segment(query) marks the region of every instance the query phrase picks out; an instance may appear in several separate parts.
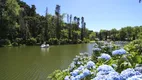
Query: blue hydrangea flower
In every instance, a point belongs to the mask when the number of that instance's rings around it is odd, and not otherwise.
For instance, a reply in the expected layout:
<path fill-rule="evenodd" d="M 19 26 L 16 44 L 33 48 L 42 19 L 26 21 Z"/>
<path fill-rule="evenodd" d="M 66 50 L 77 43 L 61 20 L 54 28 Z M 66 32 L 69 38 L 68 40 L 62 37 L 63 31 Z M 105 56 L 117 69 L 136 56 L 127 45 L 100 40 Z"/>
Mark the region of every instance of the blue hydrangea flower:
<path fill-rule="evenodd" d="M 73 76 L 71 76 L 70 78 L 71 80 L 75 80 L 77 79 Z"/>
<path fill-rule="evenodd" d="M 66 80 L 70 80 L 69 76 L 67 76 L 63 79 Z"/>
<path fill-rule="evenodd" d="M 86 77 L 85 76 L 82 72 L 81 74 L 76 76 L 76 78 L 75 76 L 76 80 L 80 80 Z"/>
<path fill-rule="evenodd" d="M 73 61 L 70 65 L 70 67 L 73 67 L 74 69 L 75 65 Z"/>
<path fill-rule="evenodd" d="M 111 71 L 107 74 L 98 74 L 97 72 L 97 76 L 92 80 L 122 80 L 120 76 L 118 75 L 120 74 L 114 71 Z"/>
<path fill-rule="evenodd" d="M 85 77 L 85 76 L 82 72 L 80 75 L 80 79 L 86 78 Z"/>
<path fill-rule="evenodd" d="M 120 76 L 125 80 L 130 77 L 137 75 L 141 75 L 141 73 L 137 71 L 133 70 L 135 69 L 129 68 L 121 72 Z"/>
<path fill-rule="evenodd" d="M 99 51 L 101 51 L 101 49 L 99 48 L 93 48 L 93 50 L 94 52 Z"/>
<path fill-rule="evenodd" d="M 126 54 L 126 51 L 124 49 L 120 49 L 120 54 Z"/>
<path fill-rule="evenodd" d="M 78 69 L 79 71 L 80 69 L 80 71 L 84 69 L 84 66 L 81 65 Z"/>
<path fill-rule="evenodd" d="M 85 76 L 87 76 L 91 74 L 91 72 L 87 69 L 83 70 L 84 77 Z"/>
<path fill-rule="evenodd" d="M 107 79 L 105 80 L 122 80 L 122 79 L 119 74 L 120 73 L 118 73 L 114 71 L 111 72 L 107 75 Z"/>
<path fill-rule="evenodd" d="M 90 68 L 96 65 L 95 64 L 93 61 L 89 61 L 88 63 L 87 61 L 87 68 Z"/>
<path fill-rule="evenodd" d="M 102 53 L 100 57 L 97 58 L 105 59 L 106 60 L 110 60 L 111 58 L 112 57 L 108 54 L 103 53 L 103 55 Z"/>
<path fill-rule="evenodd" d="M 75 67 L 75 63 L 73 61 L 70 65 L 69 70 L 72 71 Z"/>
<path fill-rule="evenodd" d="M 112 52 L 112 55 L 119 55 L 126 54 L 126 51 L 123 49 L 118 49 L 120 50 L 116 50 Z"/>
<path fill-rule="evenodd" d="M 98 72 L 96 76 L 93 80 L 122 80 L 122 79 L 119 74 L 120 73 L 118 73 L 115 71 L 108 71 L 107 75 L 105 72 L 106 71 L 102 71 Z"/>
<path fill-rule="evenodd" d="M 79 74 L 79 70 L 73 70 L 75 71 L 71 72 L 72 77 L 73 76 L 77 76 Z"/>
<path fill-rule="evenodd" d="M 97 70 L 98 72 L 102 72 L 109 73 L 111 71 L 115 71 L 111 66 L 107 65 L 102 65 L 98 67 Z"/>
<path fill-rule="evenodd" d="M 139 65 L 135 67 L 135 70 L 140 72 L 141 74 L 142 72 L 142 65 Z"/>
<path fill-rule="evenodd" d="M 112 55 L 118 55 L 119 54 L 119 50 L 114 50 L 112 53 Z"/>
<path fill-rule="evenodd" d="M 100 75 L 96 76 L 93 80 L 106 80 L 107 78 L 107 76 L 105 75 Z"/>
<path fill-rule="evenodd" d="M 97 75 L 106 75 L 110 73 L 112 71 L 100 71 L 95 75 L 99 76 Z"/>
<path fill-rule="evenodd" d="M 77 64 L 80 65 L 82 63 L 78 61 Z"/>
<path fill-rule="evenodd" d="M 134 75 L 136 76 L 129 77 L 127 80 L 142 80 L 142 75 Z"/>
<path fill-rule="evenodd" d="M 75 80 L 80 80 L 80 76 L 78 74 L 75 78 Z"/>

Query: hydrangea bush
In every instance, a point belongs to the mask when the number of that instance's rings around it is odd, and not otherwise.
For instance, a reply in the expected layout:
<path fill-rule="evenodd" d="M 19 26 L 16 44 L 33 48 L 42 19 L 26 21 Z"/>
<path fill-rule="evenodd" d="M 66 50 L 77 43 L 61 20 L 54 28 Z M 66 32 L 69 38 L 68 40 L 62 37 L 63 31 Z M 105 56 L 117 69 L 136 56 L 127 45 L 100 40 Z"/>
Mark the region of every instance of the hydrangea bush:
<path fill-rule="evenodd" d="M 131 47 L 129 46 L 128 45 L 132 44 L 131 43 L 127 45 L 123 48 L 120 48 L 120 47 L 116 45 L 111 43 L 112 42 L 96 42 L 94 45 L 93 52 L 91 56 L 88 55 L 88 53 L 81 53 L 73 59 L 72 63 L 71 63 L 67 69 L 63 70 L 57 70 L 55 71 L 47 77 L 50 78 L 52 80 L 142 80 L 142 55 L 140 55 L 141 52 L 135 50 L 134 52 L 132 49 L 127 49 Z M 138 60 L 133 60 L 133 58 L 138 58 Z"/>

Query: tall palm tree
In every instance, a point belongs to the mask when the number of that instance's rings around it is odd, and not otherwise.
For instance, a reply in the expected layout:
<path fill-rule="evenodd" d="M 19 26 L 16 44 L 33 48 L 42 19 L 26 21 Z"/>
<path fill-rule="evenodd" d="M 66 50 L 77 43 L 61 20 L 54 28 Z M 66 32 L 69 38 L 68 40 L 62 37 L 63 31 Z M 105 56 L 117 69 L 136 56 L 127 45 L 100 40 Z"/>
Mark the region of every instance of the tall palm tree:
<path fill-rule="evenodd" d="M 70 15 L 70 25 L 72 21 L 72 15 Z"/>
<path fill-rule="evenodd" d="M 69 14 L 67 14 L 67 23 L 69 23 Z"/>
<path fill-rule="evenodd" d="M 81 40 L 83 41 L 84 36 L 83 32 L 84 34 L 84 17 L 81 17 L 81 25 L 82 23 L 81 28 Z"/>
<path fill-rule="evenodd" d="M 76 29 L 79 29 L 80 22 L 80 18 L 77 18 L 77 22 L 78 28 Z"/>
<path fill-rule="evenodd" d="M 60 5 L 56 5 L 55 12 L 56 16 L 59 16 L 60 14 Z"/>
<path fill-rule="evenodd" d="M 46 12 L 45 17 L 46 15 L 45 27 L 44 40 L 47 41 L 48 41 L 48 30 L 47 32 L 48 28 L 48 8 L 46 8 Z"/>
<path fill-rule="evenodd" d="M 70 22 L 69 33 L 69 39 L 71 39 L 72 31 L 71 33 L 72 25 L 72 15 L 70 15 Z"/>
<path fill-rule="evenodd" d="M 84 39 L 86 36 L 86 22 L 84 22 L 83 31 Z"/>
<path fill-rule="evenodd" d="M 84 17 L 81 17 L 81 21 L 82 27 L 83 29 L 84 21 Z"/>
<path fill-rule="evenodd" d="M 57 39 L 60 39 L 61 26 L 60 25 L 60 5 L 56 5 L 55 12 L 55 13 L 57 17 L 57 22 L 56 31 L 56 35 Z"/>
<path fill-rule="evenodd" d="M 77 17 L 75 15 L 74 17 L 74 23 L 78 22 L 77 21 Z"/>

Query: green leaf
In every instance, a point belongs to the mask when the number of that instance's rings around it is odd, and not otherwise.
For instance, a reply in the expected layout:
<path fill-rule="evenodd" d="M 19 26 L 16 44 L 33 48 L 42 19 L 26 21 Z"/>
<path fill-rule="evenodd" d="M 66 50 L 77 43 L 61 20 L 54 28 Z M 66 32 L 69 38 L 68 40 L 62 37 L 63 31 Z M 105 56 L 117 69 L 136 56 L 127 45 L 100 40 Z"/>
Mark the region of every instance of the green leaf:
<path fill-rule="evenodd" d="M 134 57 L 135 62 L 133 63 L 141 63 L 142 61 L 141 56 L 137 55 Z"/>

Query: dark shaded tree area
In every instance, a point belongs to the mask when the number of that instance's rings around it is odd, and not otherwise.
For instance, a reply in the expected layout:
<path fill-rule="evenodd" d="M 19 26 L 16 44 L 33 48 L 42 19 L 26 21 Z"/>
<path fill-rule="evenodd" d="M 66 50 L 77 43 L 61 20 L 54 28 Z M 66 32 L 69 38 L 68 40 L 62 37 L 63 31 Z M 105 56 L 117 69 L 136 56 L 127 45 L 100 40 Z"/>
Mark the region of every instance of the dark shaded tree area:
<path fill-rule="evenodd" d="M 66 14 L 61 14 L 60 10 L 61 8 L 61 6 L 60 5 L 56 5 L 55 10 L 55 15 L 52 15 L 48 13 L 48 8 L 45 8 L 46 11 L 45 16 L 40 15 L 37 13 L 36 12 L 36 6 L 34 5 L 28 6 L 25 2 L 18 0 L 0 0 L 0 46 L 6 45 L 13 46 L 11 45 L 18 46 L 23 44 L 30 45 L 41 44 L 44 42 L 46 42 L 50 44 L 75 44 L 80 43 L 89 42 L 89 40 L 94 40 L 95 38 L 95 34 L 94 32 L 89 30 L 86 28 L 86 24 L 84 21 L 84 17 L 81 17 L 81 20 L 79 17 L 75 16 L 74 17 L 71 15 L 67 14 L 67 22 L 66 22 L 62 19 L 64 18 Z"/>
<path fill-rule="evenodd" d="M 139 38 L 139 36 L 142 32 L 142 26 L 136 26 L 134 27 L 129 26 L 122 28 L 119 30 L 114 29 L 116 28 L 109 30 L 99 30 L 101 31 L 97 33 L 97 38 L 98 36 L 99 40 L 105 40 L 109 39 L 115 41 L 131 41 Z"/>

